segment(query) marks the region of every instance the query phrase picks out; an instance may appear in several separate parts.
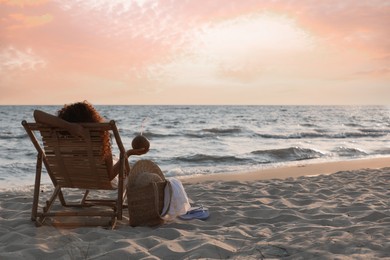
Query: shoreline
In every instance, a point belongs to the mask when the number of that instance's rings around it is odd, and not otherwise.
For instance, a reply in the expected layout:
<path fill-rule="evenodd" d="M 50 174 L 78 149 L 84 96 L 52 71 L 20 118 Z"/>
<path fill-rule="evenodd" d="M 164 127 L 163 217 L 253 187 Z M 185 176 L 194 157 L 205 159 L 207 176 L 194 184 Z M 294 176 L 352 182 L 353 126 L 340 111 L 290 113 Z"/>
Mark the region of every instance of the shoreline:
<path fill-rule="evenodd" d="M 290 166 L 284 166 L 272 168 L 262 169 L 254 171 L 214 174 L 179 178 L 185 184 L 192 184 L 213 181 L 254 181 L 261 180 L 280 179 L 295 178 L 303 176 L 316 176 L 324 174 L 325 175 L 331 174 L 342 171 L 352 171 L 362 169 L 376 169 L 390 167 L 390 157 L 382 157 L 378 158 L 371 158 L 357 159 L 329 162 L 306 163 Z"/>
<path fill-rule="evenodd" d="M 278 166 L 250 171 L 233 172 L 205 174 L 193 176 L 172 176 L 177 178 L 184 184 L 193 184 L 214 181 L 253 181 L 279 179 L 295 178 L 303 176 L 312 176 L 332 174 L 341 171 L 350 171 L 362 169 L 376 169 L 390 167 L 390 155 L 389 157 L 367 158 L 352 159 L 340 161 L 322 162 L 317 162 L 303 161 L 299 164 Z M 30 181 L 32 182 L 14 186 L 13 180 L 4 180 L 4 186 L 0 184 L 0 193 L 4 192 L 15 191 L 28 190 L 34 186 L 35 172 Z M 43 174 L 42 179 L 42 185 L 52 185 L 49 177 L 47 174 Z"/>

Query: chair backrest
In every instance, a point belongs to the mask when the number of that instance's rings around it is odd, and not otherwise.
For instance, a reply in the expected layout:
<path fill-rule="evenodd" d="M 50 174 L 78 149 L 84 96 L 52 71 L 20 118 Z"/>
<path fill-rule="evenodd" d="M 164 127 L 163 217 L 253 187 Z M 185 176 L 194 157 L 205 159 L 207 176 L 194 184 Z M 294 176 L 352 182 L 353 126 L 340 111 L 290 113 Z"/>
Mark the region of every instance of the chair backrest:
<path fill-rule="evenodd" d="M 38 152 L 42 154 L 44 163 L 50 177 L 55 185 L 66 188 L 99 189 L 112 189 L 117 188 L 110 182 L 108 169 L 105 161 L 103 157 L 103 135 L 106 130 L 113 135 L 120 152 L 124 154 L 125 151 L 114 121 L 107 123 L 87 123 L 81 124 L 86 130 L 87 138 L 80 138 L 69 135 L 66 130 L 35 123 L 28 123 L 24 121 L 22 123 L 34 145 Z M 39 132 L 41 138 L 37 138 L 37 135 L 33 132 Z"/>

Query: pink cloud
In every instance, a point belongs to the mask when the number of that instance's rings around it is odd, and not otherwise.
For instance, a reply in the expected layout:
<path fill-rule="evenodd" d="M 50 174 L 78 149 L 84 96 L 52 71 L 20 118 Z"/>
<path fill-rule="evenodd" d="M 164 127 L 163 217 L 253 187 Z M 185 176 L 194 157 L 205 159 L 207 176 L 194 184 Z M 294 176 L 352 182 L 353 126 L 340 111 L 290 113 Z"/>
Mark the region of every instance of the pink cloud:
<path fill-rule="evenodd" d="M 16 29 L 30 28 L 38 26 L 41 26 L 51 22 L 53 19 L 52 15 L 47 14 L 35 16 L 27 16 L 23 14 L 15 13 L 16 14 L 11 14 L 8 16 L 10 21 L 9 22 L 11 25 L 7 28 L 11 30 Z"/>
<path fill-rule="evenodd" d="M 38 6 L 46 3 L 49 0 L 0 0 L 0 4 L 4 4 L 10 6 L 26 7 L 29 6 Z"/>
<path fill-rule="evenodd" d="M 7 48 L 3 49 L 0 53 L 0 72 L 12 70 L 23 70 L 21 71 L 30 70 L 34 70 L 46 67 L 47 62 L 37 55 L 30 49 L 23 50 L 19 50 L 11 46 Z"/>
<path fill-rule="evenodd" d="M 373 70 L 363 71 L 356 73 L 356 76 L 369 77 L 375 78 L 382 77 L 388 77 L 386 78 L 390 79 L 390 68 L 381 68 L 383 69 L 379 69 Z"/>
<path fill-rule="evenodd" d="M 295 13 L 294 15 L 301 26 L 307 28 L 320 37 L 335 45 L 341 45 L 348 48 L 361 48 L 371 52 L 380 53 L 390 53 L 390 40 L 387 36 L 390 32 L 390 4 L 385 1 L 347 1 L 335 2 L 323 1 L 310 2 L 304 1 L 296 1 L 295 4 L 301 7 L 299 12 Z"/>

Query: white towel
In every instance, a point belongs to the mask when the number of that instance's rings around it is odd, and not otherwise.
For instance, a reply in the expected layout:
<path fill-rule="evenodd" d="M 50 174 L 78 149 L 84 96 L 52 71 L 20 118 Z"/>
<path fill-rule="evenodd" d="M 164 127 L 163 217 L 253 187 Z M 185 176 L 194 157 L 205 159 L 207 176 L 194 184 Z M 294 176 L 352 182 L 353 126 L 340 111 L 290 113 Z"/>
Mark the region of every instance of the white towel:
<path fill-rule="evenodd" d="M 169 181 L 171 185 L 172 189 L 172 196 L 170 204 L 169 203 L 170 194 L 169 185 L 166 185 L 164 192 L 164 207 L 162 212 L 166 212 L 168 205 L 169 207 L 167 214 L 163 217 L 167 220 L 171 220 L 177 217 L 177 216 L 185 214 L 189 209 L 191 206 L 189 202 L 189 200 L 182 184 L 179 179 L 173 178 L 167 178 L 167 181 Z"/>

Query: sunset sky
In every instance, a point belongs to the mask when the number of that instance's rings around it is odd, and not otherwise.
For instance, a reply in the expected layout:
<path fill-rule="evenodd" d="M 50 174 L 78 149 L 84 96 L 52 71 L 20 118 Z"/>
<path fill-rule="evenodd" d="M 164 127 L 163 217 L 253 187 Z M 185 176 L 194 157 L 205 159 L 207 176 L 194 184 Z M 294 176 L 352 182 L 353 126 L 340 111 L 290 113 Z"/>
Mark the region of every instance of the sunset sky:
<path fill-rule="evenodd" d="M 282 104 L 390 104 L 390 0 L 317 0 L 73 0 L 66 1 L 26 0 L 0 0 L 0 104 L 62 104 L 85 100 L 98 104 L 251 104 L 257 105 Z"/>

